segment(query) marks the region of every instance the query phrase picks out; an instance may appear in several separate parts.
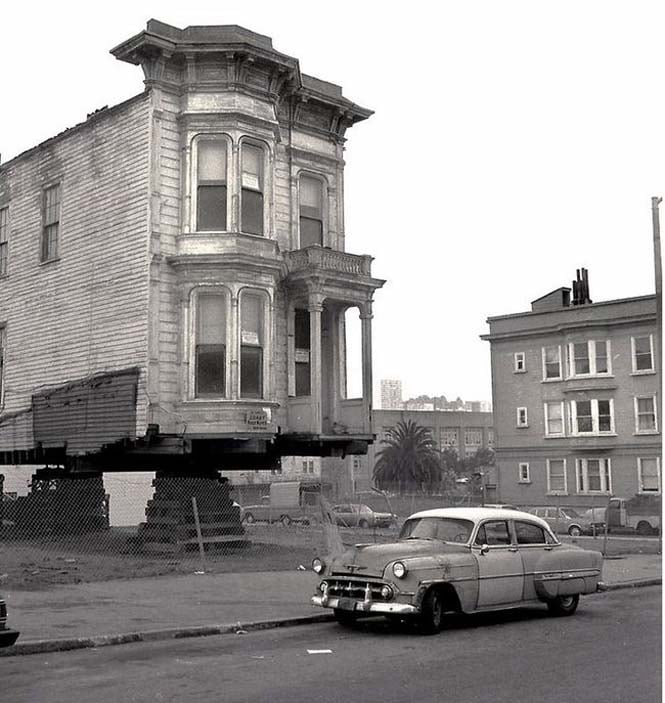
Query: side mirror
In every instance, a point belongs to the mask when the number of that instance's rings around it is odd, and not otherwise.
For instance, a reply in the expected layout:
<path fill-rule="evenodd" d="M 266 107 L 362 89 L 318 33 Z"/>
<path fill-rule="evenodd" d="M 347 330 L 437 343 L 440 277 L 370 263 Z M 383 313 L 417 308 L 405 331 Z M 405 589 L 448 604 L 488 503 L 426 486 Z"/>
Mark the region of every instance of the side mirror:
<path fill-rule="evenodd" d="M 480 550 L 480 555 L 484 555 L 488 553 L 489 551 L 489 545 L 485 543 L 486 544 L 481 545 Z"/>

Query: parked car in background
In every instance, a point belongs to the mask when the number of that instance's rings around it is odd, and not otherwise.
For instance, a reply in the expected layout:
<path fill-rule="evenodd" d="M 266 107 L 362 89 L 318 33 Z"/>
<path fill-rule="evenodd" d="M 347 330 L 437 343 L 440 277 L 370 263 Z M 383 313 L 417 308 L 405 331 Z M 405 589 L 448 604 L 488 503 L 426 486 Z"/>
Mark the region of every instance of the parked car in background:
<path fill-rule="evenodd" d="M 340 554 L 315 558 L 311 566 L 321 579 L 311 603 L 331 610 L 340 624 L 351 624 L 361 615 L 382 615 L 395 620 L 413 619 L 427 632 L 433 633 L 440 630 L 445 612 L 472 613 L 544 603 L 553 615 L 572 615 L 577 608 L 580 595 L 598 591 L 602 571 L 603 557 L 601 553 L 561 543 L 544 520 L 523 511 L 485 508 L 446 508 L 422 511 L 411 515 L 404 524 L 397 541 L 378 544 L 359 544 Z"/>
<path fill-rule="evenodd" d="M 660 495 L 640 494 L 629 499 L 618 497 L 612 497 L 609 501 L 609 511 L 608 532 L 636 533 L 642 535 L 655 535 L 660 533 L 662 504 Z M 606 507 L 595 507 L 585 511 L 584 516 L 599 530 L 604 530 L 607 511 Z"/>
<path fill-rule="evenodd" d="M 396 522 L 397 516 L 391 513 L 385 512 L 377 512 L 365 504 L 348 504 L 333 505 L 332 511 L 336 524 L 343 526 L 350 527 L 370 528 L 377 527 L 389 527 Z"/>
<path fill-rule="evenodd" d="M 533 514 L 545 520 L 556 533 L 566 533 L 572 536 L 578 536 L 582 534 L 588 534 L 592 532 L 592 520 L 587 516 L 578 514 L 574 509 L 551 506 L 539 506 L 528 510 Z"/>
<path fill-rule="evenodd" d="M 3 647 L 13 645 L 16 641 L 19 635 L 18 631 L 8 628 L 7 623 L 7 610 L 5 601 L 0 597 L 0 647 Z"/>

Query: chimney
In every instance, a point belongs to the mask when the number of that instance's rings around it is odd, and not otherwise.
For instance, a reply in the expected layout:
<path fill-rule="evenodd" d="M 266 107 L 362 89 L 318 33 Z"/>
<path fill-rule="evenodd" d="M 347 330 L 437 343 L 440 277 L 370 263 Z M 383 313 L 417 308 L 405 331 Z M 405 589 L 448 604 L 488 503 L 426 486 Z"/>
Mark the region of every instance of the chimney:
<path fill-rule="evenodd" d="M 572 304 L 574 306 L 583 305 L 592 303 L 590 296 L 588 277 L 588 272 L 586 268 L 576 269 L 576 280 L 572 282 L 573 295 Z"/>

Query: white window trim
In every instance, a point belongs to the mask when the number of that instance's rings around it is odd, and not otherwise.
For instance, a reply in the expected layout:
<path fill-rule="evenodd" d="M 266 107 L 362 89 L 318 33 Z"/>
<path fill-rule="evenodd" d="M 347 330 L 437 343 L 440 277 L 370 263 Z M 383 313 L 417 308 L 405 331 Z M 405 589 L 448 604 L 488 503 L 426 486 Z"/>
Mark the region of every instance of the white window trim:
<path fill-rule="evenodd" d="M 271 150 L 268 144 L 252 137 L 247 137 L 243 136 L 239 141 L 239 172 L 237 178 L 238 206 L 238 228 L 240 232 L 249 236 L 261 237 L 268 239 L 272 238 L 270 227 L 271 220 L 270 211 L 271 198 L 268 196 L 272 188 Z M 244 232 L 242 230 L 242 151 L 245 144 L 255 147 L 261 150 L 263 154 L 263 187 L 262 191 L 263 199 L 263 234 L 260 235 Z M 228 225 L 228 212 L 227 214 L 227 227 Z M 227 194 L 227 203 L 229 199 Z"/>
<path fill-rule="evenodd" d="M 547 481 L 547 495 L 568 495 L 567 474 L 567 461 L 564 457 L 560 459 L 546 459 Z M 564 487 L 563 491 L 552 489 L 551 484 L 551 461 L 563 461 L 563 469 Z"/>
<path fill-rule="evenodd" d="M 528 428 L 528 410 L 526 406 L 521 406 L 516 408 L 516 428 Z M 521 420 L 521 411 L 523 411 L 524 419 L 523 423 Z"/>
<path fill-rule="evenodd" d="M 236 231 L 240 214 L 234 212 L 233 205 L 234 200 L 240 201 L 232 196 L 237 190 L 237 182 L 240 178 L 235 174 L 234 163 L 234 146 L 232 137 L 228 133 L 204 132 L 196 135 L 192 138 L 190 154 L 191 154 L 189 194 L 190 198 L 190 231 L 196 234 L 211 235 Z M 198 230 L 198 146 L 201 141 L 219 141 L 224 140 L 226 144 L 226 230 Z"/>
<path fill-rule="evenodd" d="M 616 434 L 615 426 L 614 399 L 602 399 L 592 398 L 581 402 L 591 402 L 592 424 L 592 432 L 580 432 L 577 427 L 577 405 L 578 401 L 570 401 L 570 427 L 572 436 L 610 436 Z M 610 408 L 610 431 L 599 431 L 599 417 L 598 404 L 599 400 L 609 400 Z"/>
<path fill-rule="evenodd" d="M 661 475 L 660 456 L 651 456 L 649 457 L 638 457 L 637 460 L 638 482 L 638 494 L 653 495 L 661 495 L 662 488 L 661 479 Z M 658 483 L 658 487 L 657 491 L 643 489 L 642 472 L 642 463 L 644 459 L 656 460 Z"/>
<path fill-rule="evenodd" d="M 652 334 L 646 334 L 640 335 L 631 336 L 631 351 L 632 375 L 647 375 L 656 373 L 655 362 L 653 336 Z M 650 344 L 651 368 L 638 370 L 636 366 L 637 361 L 636 356 L 636 351 L 635 342 L 636 338 L 642 338 L 648 336 Z"/>
<path fill-rule="evenodd" d="M 634 396 L 634 424 L 635 430 L 634 434 L 639 435 L 652 435 L 659 434 L 659 430 L 657 410 L 657 396 L 655 395 Z M 639 430 L 638 404 L 638 400 L 650 398 L 653 403 L 654 424 L 656 428 L 649 430 Z"/>
<path fill-rule="evenodd" d="M 525 352 L 514 352 L 514 364 L 513 373 L 526 373 L 527 370 L 526 365 L 526 356 Z M 520 366 L 520 361 L 521 363 L 521 369 Z"/>
<path fill-rule="evenodd" d="M 606 495 L 612 493 L 612 478 L 611 459 L 607 457 L 589 457 L 587 458 L 575 458 L 575 465 L 576 487 L 578 494 L 589 495 Z M 589 461 L 593 461 L 606 462 L 607 472 L 601 472 L 601 490 L 581 490 L 580 469 L 583 465 L 586 478 L 586 483 L 588 486 L 588 471 L 587 469 Z M 606 474 L 609 485 L 602 486 L 605 481 Z"/>
<path fill-rule="evenodd" d="M 568 343 L 568 370 L 569 378 L 612 377 L 612 366 L 611 343 L 610 339 L 600 339 L 598 340 L 590 340 L 586 341 L 589 357 L 589 363 L 590 373 L 576 373 L 574 359 L 574 345 L 585 343 L 584 341 L 572 342 Z M 607 372 L 596 372 L 596 366 L 597 360 L 595 347 L 597 342 L 605 342 L 607 350 Z"/>
<path fill-rule="evenodd" d="M 544 347 L 542 347 L 542 378 L 543 382 L 552 382 L 559 381 L 563 380 L 563 375 L 562 352 L 560 345 L 547 345 Z M 555 377 L 548 378 L 546 374 L 546 347 L 557 347 L 559 355 L 559 375 Z"/>
<path fill-rule="evenodd" d="M 518 467 L 518 483 L 524 484 L 531 483 L 530 470 L 530 466 L 529 462 L 519 462 Z M 523 476 L 523 469 L 526 469 L 526 477 Z"/>
<path fill-rule="evenodd" d="M 544 403 L 545 436 L 548 437 L 566 437 L 566 428 L 565 405 L 564 401 L 549 401 Z M 548 407 L 550 405 L 556 405 L 560 405 L 561 411 L 561 423 L 562 429 L 560 433 L 556 433 L 550 432 L 549 422 Z"/>
<path fill-rule="evenodd" d="M 264 289 L 245 286 L 238 291 L 238 303 L 236 307 L 237 313 L 237 319 L 233 321 L 237 328 L 235 353 L 238 364 L 237 383 L 236 395 L 239 399 L 245 401 L 267 400 L 270 396 L 270 380 L 269 373 L 271 353 L 271 337 L 270 332 L 272 319 L 271 312 L 272 302 L 270 294 Z M 263 324 L 263 340 L 262 387 L 263 393 L 261 398 L 243 398 L 240 394 L 241 368 L 241 323 L 242 298 L 243 294 L 256 294 L 262 296 L 264 305 Z"/>
<path fill-rule="evenodd" d="M 322 240 L 324 247 L 332 246 L 334 248 L 334 243 L 329 241 L 330 233 L 330 228 L 329 224 L 330 220 L 329 187 L 328 179 L 325 174 L 305 169 L 298 170 L 296 182 L 297 184 L 296 190 L 295 207 L 295 220 L 297 224 L 297 242 L 293 249 L 300 249 L 300 180 L 302 176 L 310 177 L 320 181 L 322 188 Z"/>

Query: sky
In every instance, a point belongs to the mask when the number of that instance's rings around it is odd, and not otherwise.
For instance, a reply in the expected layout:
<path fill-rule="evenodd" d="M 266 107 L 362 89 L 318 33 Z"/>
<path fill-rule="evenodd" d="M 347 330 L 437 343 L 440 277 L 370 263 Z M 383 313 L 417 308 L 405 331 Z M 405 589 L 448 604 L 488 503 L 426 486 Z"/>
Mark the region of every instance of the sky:
<path fill-rule="evenodd" d="M 587 267 L 593 301 L 651 294 L 655 289 L 650 197 L 665 195 L 665 92 L 664 3 L 659 1 L 480 0 L 361 3 L 339 0 L 333 5 L 295 0 L 238 2 L 116 0 L 104 5 L 63 1 L 56 3 L 3 3 L 0 9 L 2 85 L 0 148 L 3 161 L 77 123 L 98 107 L 115 104 L 143 90 L 141 68 L 114 60 L 108 50 L 142 30 L 150 17 L 181 27 L 198 24 L 238 24 L 272 37 L 275 49 L 299 59 L 302 72 L 342 85 L 346 97 L 376 113 L 347 132 L 345 190 L 347 251 L 374 256 L 373 275 L 388 281 L 375 295 L 373 335 L 375 395 L 381 378 L 401 378 L 405 398 L 423 394 L 491 400 L 489 344 L 478 337 L 487 331 L 486 317 L 529 310 L 531 301 L 574 280 L 576 268 Z"/>

